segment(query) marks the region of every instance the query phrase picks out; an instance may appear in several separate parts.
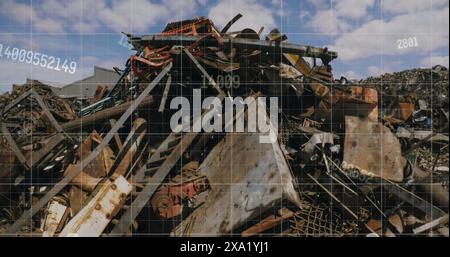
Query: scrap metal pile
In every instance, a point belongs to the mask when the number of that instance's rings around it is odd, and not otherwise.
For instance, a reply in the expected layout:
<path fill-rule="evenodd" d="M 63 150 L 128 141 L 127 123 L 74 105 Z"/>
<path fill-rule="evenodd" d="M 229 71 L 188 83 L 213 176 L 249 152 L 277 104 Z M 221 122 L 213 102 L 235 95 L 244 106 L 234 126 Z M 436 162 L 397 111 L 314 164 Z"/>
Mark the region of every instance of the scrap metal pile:
<path fill-rule="evenodd" d="M 369 78 L 358 83 L 334 79 L 330 63 L 338 54 L 327 49 L 289 43 L 287 37 L 275 29 L 262 39 L 263 27 L 257 32 L 251 29 L 228 32 L 242 15 L 237 15 L 220 31 L 207 17 L 170 23 L 159 35 L 127 36 L 137 53 L 129 58 L 115 87 L 110 90 L 100 90 L 87 107 L 59 97 L 46 86 L 37 81 L 14 87 L 13 92 L 0 97 L 2 138 L 0 152 L 0 234 L 7 236 L 121 236 L 126 235 L 209 236 L 408 236 L 417 235 L 448 236 L 448 96 L 432 89 L 438 84 L 448 89 L 448 70 L 441 67 L 417 72 L 406 81 Z M 246 99 L 247 108 L 237 109 L 230 127 L 242 116 L 247 121 L 256 115 L 251 103 L 268 115 L 269 107 L 257 100 L 256 96 L 277 97 L 279 122 L 265 124 L 279 132 L 277 140 L 261 143 L 260 136 L 267 136 L 267 131 L 248 132 L 174 131 L 169 124 L 179 103 L 173 100 L 180 96 L 196 101 L 195 89 L 201 89 L 201 101 L 213 96 L 222 101 L 228 98 Z M 207 106 L 197 115 L 182 115 L 182 123 L 196 128 L 207 116 L 224 117 L 213 107 Z M 221 121 L 219 130 L 231 124 Z M 431 165 L 420 166 L 426 157 Z M 427 96 L 421 86 L 430 88 Z"/>

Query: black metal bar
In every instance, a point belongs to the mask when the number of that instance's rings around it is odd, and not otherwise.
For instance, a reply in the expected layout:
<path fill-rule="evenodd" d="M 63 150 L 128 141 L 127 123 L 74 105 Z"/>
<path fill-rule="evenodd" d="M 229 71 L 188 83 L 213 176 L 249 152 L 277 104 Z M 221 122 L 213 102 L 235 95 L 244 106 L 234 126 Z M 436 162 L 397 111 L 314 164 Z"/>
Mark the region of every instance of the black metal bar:
<path fill-rule="evenodd" d="M 233 18 L 233 19 L 228 22 L 222 30 L 221 33 L 222 34 L 226 33 L 233 24 L 240 19 L 243 15 L 239 13 Z"/>
<path fill-rule="evenodd" d="M 124 72 L 123 72 L 118 80 L 114 86 L 107 94 L 104 98 L 111 97 L 113 92 L 115 91 L 118 86 L 121 82 L 131 70 L 131 66 L 130 59 L 128 59 L 125 66 L 126 66 Z M 140 56 L 142 52 L 141 51 L 137 51 L 135 55 L 136 56 Z"/>
<path fill-rule="evenodd" d="M 7 139 L 8 143 L 18 159 L 22 165 L 23 165 L 28 169 L 31 167 L 27 166 L 27 161 L 25 157 L 20 149 L 15 142 L 5 124 L 3 122 L 2 127 L 2 135 Z"/>

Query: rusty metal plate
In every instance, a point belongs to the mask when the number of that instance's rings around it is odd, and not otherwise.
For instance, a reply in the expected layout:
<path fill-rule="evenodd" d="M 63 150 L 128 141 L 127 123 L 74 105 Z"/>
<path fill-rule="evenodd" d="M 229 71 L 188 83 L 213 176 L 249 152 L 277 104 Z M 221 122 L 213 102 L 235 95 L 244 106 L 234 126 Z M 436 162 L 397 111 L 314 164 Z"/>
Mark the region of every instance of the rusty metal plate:
<path fill-rule="evenodd" d="M 403 172 L 406 162 L 405 158 L 401 154 L 401 147 L 399 141 L 391 131 L 380 123 L 370 121 L 367 119 L 350 116 L 345 116 L 345 123 L 344 159 L 341 167 L 345 170 L 357 169 L 362 174 L 371 177 L 378 177 L 400 183 L 403 179 Z"/>
<path fill-rule="evenodd" d="M 278 142 L 260 144 L 259 139 L 260 133 L 229 133 L 211 152 L 199 168 L 200 173 L 207 176 L 210 182 L 211 189 L 205 203 L 197 209 L 174 231 L 174 235 L 181 236 L 211 236 L 228 235 L 251 219 L 270 209 L 280 205 L 282 201 L 287 200 L 298 206 L 301 206 L 298 194 L 294 187 L 293 177 L 281 150 Z"/>

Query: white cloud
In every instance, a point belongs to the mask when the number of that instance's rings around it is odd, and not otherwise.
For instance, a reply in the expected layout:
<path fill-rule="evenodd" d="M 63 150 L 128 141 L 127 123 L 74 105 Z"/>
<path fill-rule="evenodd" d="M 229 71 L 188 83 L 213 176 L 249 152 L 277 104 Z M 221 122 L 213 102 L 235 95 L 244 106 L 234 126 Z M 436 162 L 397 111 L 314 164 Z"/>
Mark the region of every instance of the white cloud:
<path fill-rule="evenodd" d="M 253 29 L 257 32 L 263 25 L 266 33 L 275 27 L 275 22 L 272 13 L 272 11 L 256 1 L 257 0 L 220 0 L 216 5 L 210 8 L 208 16 L 213 18 L 214 22 L 218 27 L 223 28 L 233 17 L 239 13 L 240 13 L 244 16 L 230 28 L 230 31 L 236 31 L 241 30 L 245 28 L 249 28 Z"/>
<path fill-rule="evenodd" d="M 23 48 L 28 49 L 36 49 L 38 48 L 38 44 L 35 40 L 31 40 L 31 35 L 18 35 L 5 33 L 1 33 L 0 36 L 0 43 L 4 45 L 5 49 L 7 47 L 6 46 Z"/>
<path fill-rule="evenodd" d="M 64 31 L 63 25 L 56 20 L 48 18 L 43 18 L 45 19 L 38 19 L 35 21 L 33 21 L 33 23 L 38 31 L 44 32 L 55 33 L 63 33 Z"/>
<path fill-rule="evenodd" d="M 348 79 L 358 79 L 362 77 L 361 75 L 356 72 L 352 70 L 349 70 L 345 72 L 341 75 L 347 78 Z"/>
<path fill-rule="evenodd" d="M 310 12 L 306 10 L 301 10 L 299 14 L 299 17 L 301 20 L 311 18 L 312 16 Z"/>
<path fill-rule="evenodd" d="M 120 1 L 116 0 L 98 0 L 94 1 L 78 0 L 65 1 L 51 0 L 31 1 L 21 2 L 17 0 L 0 0 L 0 15 L 5 18 L 34 29 L 33 40 L 30 34 L 25 35 L 4 33 L 0 34 L 0 40 L 2 44 L 46 53 L 58 51 L 62 58 L 66 56 L 78 56 L 80 47 L 78 40 L 69 40 L 66 34 L 74 32 L 83 33 L 106 32 L 107 28 L 117 32 L 124 31 L 134 33 L 146 33 L 152 24 L 163 24 L 168 21 L 190 18 L 197 9 L 199 4 L 206 4 L 205 0 L 167 0 L 163 1 L 147 0 Z M 121 54 L 108 53 L 108 48 L 98 56 L 84 56 L 78 61 L 77 71 L 74 75 L 60 71 L 56 71 L 24 63 L 0 59 L 0 91 L 10 90 L 11 84 L 23 84 L 27 78 L 56 82 L 65 84 L 80 79 L 88 74 L 92 73 L 94 65 L 110 69 L 114 66 L 123 67 L 125 60 L 120 58 Z M 45 35 L 40 33 L 59 33 L 51 35 Z"/>
<path fill-rule="evenodd" d="M 313 29 L 321 33 L 330 34 L 337 34 L 345 32 L 352 28 L 350 21 L 357 18 L 367 17 L 368 13 L 368 8 L 374 4 L 374 0 L 341 0 L 337 1 L 329 1 L 329 8 L 323 8 L 328 5 L 325 1 L 311 2 L 316 8 L 316 12 L 310 19 L 307 24 L 309 26 Z"/>
<path fill-rule="evenodd" d="M 281 17 L 285 17 L 289 16 L 291 12 L 290 10 L 287 2 L 283 0 L 272 0 L 272 9 L 276 15 L 280 16 Z"/>
<path fill-rule="evenodd" d="M 340 1 L 336 1 L 336 4 L 335 9 L 337 13 L 338 16 L 348 18 L 359 18 L 364 16 L 367 15 L 368 8 L 374 4 L 374 0 L 338 0 Z"/>
<path fill-rule="evenodd" d="M 36 32 L 53 33 L 75 32 L 82 33 L 104 32 L 105 27 L 117 32 L 125 31 L 134 33 L 147 32 L 149 27 L 160 22 L 164 23 L 170 20 L 190 18 L 199 7 L 199 4 L 205 3 L 204 0 L 166 0 L 159 3 L 154 0 L 134 0 L 130 1 L 112 0 L 98 0 L 94 1 L 78 0 L 65 1 L 49 0 L 42 0 L 42 2 L 29 2 L 29 4 L 19 3 L 18 0 L 2 0 L 0 3 L 0 13 L 21 24 L 27 24 L 31 22 Z"/>
<path fill-rule="evenodd" d="M 436 65 L 442 65 L 446 67 L 449 67 L 449 57 L 448 55 L 446 56 L 430 56 L 426 57 L 421 60 L 421 65 L 426 68 L 428 68 L 432 67 Z"/>
<path fill-rule="evenodd" d="M 377 65 L 379 66 L 372 65 L 367 68 L 367 74 L 370 76 L 375 76 L 373 77 L 379 76 L 383 74 L 391 72 L 398 69 L 393 66 L 394 65 Z"/>
<path fill-rule="evenodd" d="M 89 1 L 79 0 L 66 1 L 48 0 L 44 0 L 43 4 L 34 6 L 39 14 L 51 17 L 57 20 L 60 24 L 64 24 L 67 30 L 72 30 L 79 33 L 90 33 L 95 31 L 100 28 L 101 20 L 99 14 L 100 10 L 109 9 L 104 0 Z"/>
<path fill-rule="evenodd" d="M 350 25 L 346 21 L 339 18 L 336 11 L 330 9 L 328 10 L 321 10 L 316 12 L 316 13 L 307 24 L 312 29 L 318 32 L 326 34 L 336 34 L 341 33 L 349 29 Z"/>
<path fill-rule="evenodd" d="M 100 10 L 98 15 L 103 23 L 111 29 L 117 32 L 126 31 L 145 31 L 150 26 L 155 24 L 160 18 L 169 16 L 169 11 L 165 6 L 156 4 L 145 0 L 136 0 L 132 2 L 118 1 L 113 1 L 112 8 L 107 8 Z"/>
<path fill-rule="evenodd" d="M 192 18 L 192 14 L 198 9 L 199 9 L 199 5 L 205 5 L 206 3 L 207 2 L 196 0 L 164 0 L 163 3 L 168 9 L 170 13 L 170 19 L 171 21 L 176 20 L 180 20 L 188 18 Z"/>
<path fill-rule="evenodd" d="M 316 8 L 323 8 L 327 6 L 327 4 L 329 4 L 332 2 L 329 0 L 307 0 L 307 2 L 311 4 Z"/>
<path fill-rule="evenodd" d="M 378 76 L 384 73 L 384 70 L 377 66 L 369 66 L 367 70 L 368 70 L 368 75 L 371 76 Z"/>
<path fill-rule="evenodd" d="M 410 14 L 399 15 L 387 21 L 378 19 L 367 22 L 358 28 L 337 38 L 334 44 L 330 49 L 338 51 L 341 60 L 345 61 L 364 58 L 376 55 L 400 55 L 410 53 L 424 52 L 425 53 L 448 46 L 449 44 L 448 33 L 449 23 L 448 19 L 450 10 L 446 7 L 439 10 L 426 11 Z M 419 46 L 399 49 L 396 41 L 415 36 Z"/>
<path fill-rule="evenodd" d="M 441 7 L 448 4 L 448 0 L 391 0 L 383 0 L 381 2 L 383 11 L 390 13 L 408 13 L 429 10 Z"/>
<path fill-rule="evenodd" d="M 0 13 L 13 20 L 21 24 L 31 23 L 36 32 L 63 33 L 65 26 L 71 27 L 72 23 L 81 19 L 82 14 L 90 14 L 85 17 L 96 17 L 95 13 L 88 13 L 87 10 L 95 11 L 97 8 L 91 8 L 91 4 L 86 4 L 86 8 L 83 10 L 84 3 L 90 3 L 98 1 L 84 1 L 80 0 L 59 2 L 54 0 L 45 0 L 41 3 L 28 1 L 28 4 L 20 3 L 18 1 L 10 0 L 6 0 L 0 4 Z"/>
<path fill-rule="evenodd" d="M 32 20 L 33 19 L 37 17 L 36 13 L 31 6 L 26 4 L 18 3 L 12 0 L 2 0 L 0 3 L 0 13 L 5 16 L 8 17 L 21 24 L 25 24 L 31 22 Z"/>
<path fill-rule="evenodd" d="M 125 61 L 124 59 L 116 58 L 118 57 L 107 59 L 99 58 L 95 56 L 84 56 L 80 58 L 79 63 L 80 67 L 85 67 L 84 71 L 88 71 L 89 73 L 89 68 L 96 66 L 108 69 L 113 69 L 113 67 L 123 68 Z M 84 73 L 83 76 L 87 76 Z"/>

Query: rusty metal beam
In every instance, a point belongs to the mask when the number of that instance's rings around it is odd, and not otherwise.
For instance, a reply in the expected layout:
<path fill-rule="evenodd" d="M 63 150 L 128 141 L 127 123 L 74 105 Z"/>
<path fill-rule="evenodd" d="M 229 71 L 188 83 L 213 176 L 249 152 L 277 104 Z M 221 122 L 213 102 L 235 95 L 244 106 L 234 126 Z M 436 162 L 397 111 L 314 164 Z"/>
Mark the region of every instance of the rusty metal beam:
<path fill-rule="evenodd" d="M 118 133 L 114 133 L 114 139 L 118 149 L 120 150 L 123 146 L 122 142 Z M 110 119 L 110 123 L 111 127 L 112 128 L 116 122 L 116 120 L 112 119 Z"/>
<path fill-rule="evenodd" d="M 129 107 L 137 101 L 129 101 L 120 105 L 106 109 L 84 117 L 66 123 L 61 125 L 62 129 L 66 131 L 70 131 L 78 129 L 87 124 L 92 124 L 99 123 L 112 118 L 122 115 Z M 137 107 L 145 107 L 150 105 L 154 103 L 154 99 L 153 96 L 146 96 L 142 101 Z"/>
<path fill-rule="evenodd" d="M 133 126 L 125 141 L 123 146 L 120 150 L 110 171 L 108 171 L 109 174 L 120 175 L 127 177 L 128 172 L 133 163 L 134 160 L 139 157 L 138 154 L 139 147 L 143 142 L 145 145 L 145 139 L 147 135 L 147 122 L 144 118 L 139 118 L 133 121 Z"/>
<path fill-rule="evenodd" d="M 43 145 L 44 146 L 40 150 L 35 153 L 33 153 L 33 158 L 28 159 L 26 163 L 26 166 L 30 168 L 30 169 L 36 167 L 45 157 L 59 146 L 65 142 L 67 138 L 62 134 L 58 133 L 51 137 L 51 138 L 48 143 Z"/>
<path fill-rule="evenodd" d="M 274 214 L 270 215 L 262 220 L 258 223 L 242 232 L 241 235 L 243 237 L 248 237 L 256 235 L 261 233 L 278 225 L 284 221 L 294 216 L 294 212 L 284 207 L 279 210 L 277 214 Z"/>

